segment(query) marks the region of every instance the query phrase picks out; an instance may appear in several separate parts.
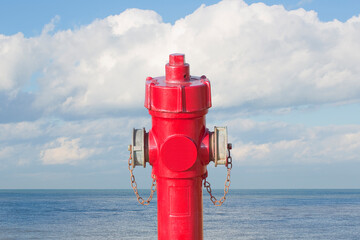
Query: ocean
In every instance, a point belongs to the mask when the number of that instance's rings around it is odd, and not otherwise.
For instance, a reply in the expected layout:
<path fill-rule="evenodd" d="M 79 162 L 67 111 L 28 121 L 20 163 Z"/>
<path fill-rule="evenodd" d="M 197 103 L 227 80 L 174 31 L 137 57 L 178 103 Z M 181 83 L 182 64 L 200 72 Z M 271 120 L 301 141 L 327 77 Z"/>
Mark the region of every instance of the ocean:
<path fill-rule="evenodd" d="M 204 239 L 294 239 L 319 240 L 360 239 L 360 190 L 237 190 L 231 189 L 224 205 L 220 207 L 213 206 L 204 190 Z M 0 239 L 112 239 L 157 239 L 156 196 L 148 207 L 139 205 L 132 190 L 0 190 Z M 219 197 L 224 190 L 216 190 L 215 192 Z M 148 191 L 139 191 L 145 195 Z"/>

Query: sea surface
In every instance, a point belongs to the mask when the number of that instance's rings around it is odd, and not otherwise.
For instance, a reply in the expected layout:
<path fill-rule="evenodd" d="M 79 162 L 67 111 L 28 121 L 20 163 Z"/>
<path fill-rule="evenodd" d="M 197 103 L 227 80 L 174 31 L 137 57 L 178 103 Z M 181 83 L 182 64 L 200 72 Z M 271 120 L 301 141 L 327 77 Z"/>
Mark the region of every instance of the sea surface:
<path fill-rule="evenodd" d="M 224 205 L 220 207 L 213 206 L 206 192 L 204 192 L 204 239 L 294 239 L 319 240 L 360 239 L 360 190 L 237 190 L 231 189 Z M 148 207 L 139 205 L 132 190 L 0 190 L 0 239 L 147 239 L 157 239 L 156 196 Z M 222 189 L 214 192 L 221 196 Z M 140 193 L 147 194 L 146 190 Z"/>

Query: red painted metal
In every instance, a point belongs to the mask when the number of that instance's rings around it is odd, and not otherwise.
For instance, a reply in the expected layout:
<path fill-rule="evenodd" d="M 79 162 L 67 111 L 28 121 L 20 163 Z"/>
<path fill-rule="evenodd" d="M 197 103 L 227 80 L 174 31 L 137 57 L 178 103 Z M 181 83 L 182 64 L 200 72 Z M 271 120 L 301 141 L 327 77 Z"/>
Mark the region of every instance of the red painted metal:
<path fill-rule="evenodd" d="M 146 85 L 145 105 L 152 117 L 152 127 L 148 135 L 149 162 L 153 167 L 152 172 L 156 176 L 157 186 L 158 218 L 158 240 L 195 239 L 203 239 L 202 177 L 207 171 L 206 167 L 209 162 L 209 131 L 206 127 L 205 115 L 211 106 L 211 100 L 210 83 L 205 76 L 199 77 L 190 76 L 189 65 L 185 63 L 185 54 L 171 54 L 165 68 L 166 77 L 147 78 Z"/>

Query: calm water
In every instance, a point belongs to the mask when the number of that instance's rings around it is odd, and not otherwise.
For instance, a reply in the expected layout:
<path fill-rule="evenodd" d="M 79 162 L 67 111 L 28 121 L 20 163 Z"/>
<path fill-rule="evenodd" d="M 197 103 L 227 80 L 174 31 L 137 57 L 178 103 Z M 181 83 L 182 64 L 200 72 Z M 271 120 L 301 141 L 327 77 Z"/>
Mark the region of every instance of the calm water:
<path fill-rule="evenodd" d="M 156 199 L 148 206 L 140 206 L 131 190 L 0 190 L 0 239 L 156 239 L 157 234 L 156 213 Z M 204 192 L 204 239 L 307 239 L 337 239 L 360 239 L 360 190 L 231 190 L 226 203 L 221 207 L 213 207 L 208 197 Z M 216 193 L 221 195 L 221 190 Z"/>

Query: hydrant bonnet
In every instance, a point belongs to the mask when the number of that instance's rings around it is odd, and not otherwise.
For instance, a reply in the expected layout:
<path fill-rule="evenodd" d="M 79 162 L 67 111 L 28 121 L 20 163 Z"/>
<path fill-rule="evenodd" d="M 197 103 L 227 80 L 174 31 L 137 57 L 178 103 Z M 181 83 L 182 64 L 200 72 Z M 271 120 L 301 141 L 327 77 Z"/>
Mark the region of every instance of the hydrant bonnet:
<path fill-rule="evenodd" d="M 165 65 L 166 73 L 166 77 L 147 78 L 146 82 L 145 97 L 145 101 L 144 106 L 148 109 L 152 111 L 174 113 L 186 113 L 202 111 L 206 110 L 211 107 L 211 89 L 209 80 L 205 76 L 199 77 L 190 76 L 188 64 L 183 62 L 185 58 L 183 54 L 171 54 L 169 58 L 169 63 Z"/>

